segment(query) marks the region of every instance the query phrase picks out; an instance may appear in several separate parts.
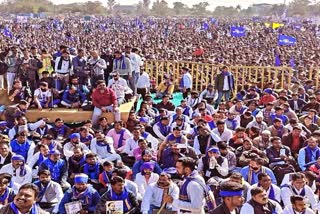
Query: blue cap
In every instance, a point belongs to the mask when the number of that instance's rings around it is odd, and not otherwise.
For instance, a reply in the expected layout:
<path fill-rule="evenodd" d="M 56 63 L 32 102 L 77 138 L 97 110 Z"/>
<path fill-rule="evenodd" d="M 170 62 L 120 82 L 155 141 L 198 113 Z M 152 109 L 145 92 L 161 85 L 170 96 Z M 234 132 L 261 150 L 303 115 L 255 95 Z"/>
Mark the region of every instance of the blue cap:
<path fill-rule="evenodd" d="M 271 88 L 266 88 L 264 91 L 264 93 L 272 94 L 273 92 Z"/>
<path fill-rule="evenodd" d="M 139 120 L 139 122 L 146 123 L 150 122 L 148 121 L 150 120 L 146 117 L 141 117 Z"/>
<path fill-rule="evenodd" d="M 154 168 L 154 164 L 150 162 L 144 162 L 140 168 L 140 171 L 144 171 L 142 170 L 147 169 L 153 170 Z"/>
<path fill-rule="evenodd" d="M 210 148 L 206 151 L 209 152 L 219 153 L 219 149 L 217 147 L 214 147 Z"/>
<path fill-rule="evenodd" d="M 48 154 L 50 155 L 53 154 L 60 155 L 61 153 L 57 150 L 54 149 L 50 150 Z"/>
<path fill-rule="evenodd" d="M 163 173 L 164 172 L 168 174 L 173 174 L 177 173 L 177 171 L 175 167 L 171 167 L 163 169 Z"/>
<path fill-rule="evenodd" d="M 21 155 L 13 155 L 11 159 L 13 161 L 24 161 L 25 163 L 25 158 Z"/>
<path fill-rule="evenodd" d="M 89 179 L 88 175 L 84 174 L 77 174 L 79 175 L 75 175 L 74 182 L 75 183 L 77 184 L 82 183 L 88 183 L 88 179 Z"/>
<path fill-rule="evenodd" d="M 76 138 L 80 138 L 80 134 L 78 133 L 74 133 L 70 135 L 69 138 L 72 139 Z"/>
<path fill-rule="evenodd" d="M 0 121 L 0 126 L 3 125 L 1 126 L 6 126 L 7 125 L 7 121 Z"/>

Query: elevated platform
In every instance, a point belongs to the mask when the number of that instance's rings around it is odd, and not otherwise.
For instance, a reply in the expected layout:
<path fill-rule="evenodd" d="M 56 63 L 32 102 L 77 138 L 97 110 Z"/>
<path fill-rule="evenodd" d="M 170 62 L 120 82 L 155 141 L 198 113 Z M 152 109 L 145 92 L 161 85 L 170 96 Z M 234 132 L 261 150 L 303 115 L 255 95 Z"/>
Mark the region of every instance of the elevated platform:
<path fill-rule="evenodd" d="M 57 118 L 61 118 L 66 122 L 70 123 L 74 122 L 78 122 L 90 119 L 92 118 L 92 111 L 84 111 L 81 109 L 74 109 L 57 108 L 55 109 L 49 110 L 51 109 L 45 109 L 41 111 L 40 111 L 36 109 L 29 109 L 26 115 L 28 119 L 28 121 L 33 122 L 37 121 L 40 118 L 49 118 L 50 122 L 55 122 L 53 121 Z M 119 110 L 121 114 L 121 120 L 123 121 L 127 121 L 130 112 L 134 105 L 135 99 L 133 99 L 133 101 L 120 105 Z M 0 104 L 3 105 L 12 105 L 12 104 L 8 98 L 7 91 L 1 89 L 0 94 Z M 115 120 L 114 115 L 112 112 L 106 112 L 108 113 L 104 113 L 101 115 L 107 117 L 109 122 L 113 122 Z M 5 119 L 2 116 L 1 119 Z"/>

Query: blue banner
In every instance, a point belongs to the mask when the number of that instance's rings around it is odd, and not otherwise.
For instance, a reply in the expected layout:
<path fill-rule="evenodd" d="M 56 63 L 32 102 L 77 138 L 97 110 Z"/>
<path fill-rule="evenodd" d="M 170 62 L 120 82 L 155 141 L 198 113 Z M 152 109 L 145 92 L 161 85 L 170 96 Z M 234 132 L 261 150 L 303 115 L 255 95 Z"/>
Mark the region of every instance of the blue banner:
<path fill-rule="evenodd" d="M 288 45 L 286 46 L 291 46 L 295 45 L 297 41 L 295 37 L 290 36 L 286 35 L 279 35 L 278 44 L 282 46 Z"/>
<path fill-rule="evenodd" d="M 234 37 L 242 37 L 246 36 L 246 32 L 244 27 L 240 27 L 232 26 L 231 29 L 231 36 Z"/>

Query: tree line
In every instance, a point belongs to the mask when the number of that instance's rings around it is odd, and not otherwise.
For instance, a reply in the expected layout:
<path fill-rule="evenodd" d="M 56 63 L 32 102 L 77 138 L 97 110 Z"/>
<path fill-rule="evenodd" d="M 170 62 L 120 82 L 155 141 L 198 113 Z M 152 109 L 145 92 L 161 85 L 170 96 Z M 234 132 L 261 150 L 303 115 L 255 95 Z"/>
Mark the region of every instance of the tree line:
<path fill-rule="evenodd" d="M 294 0 L 289 3 L 289 5 L 279 4 L 275 4 L 267 9 L 258 12 L 253 6 L 246 8 L 242 8 L 240 4 L 235 7 L 218 6 L 212 11 L 208 10 L 210 4 L 205 1 L 195 4 L 190 7 L 181 1 L 177 1 L 173 3 L 173 7 L 170 8 L 166 0 L 156 0 L 152 5 L 150 0 L 142 0 L 135 6 L 135 10 L 122 11 L 117 9 L 120 1 L 118 0 L 106 0 L 107 7 L 103 6 L 102 2 L 98 1 L 88 1 L 84 3 L 77 3 L 58 5 L 54 5 L 50 0 L 8 0 L 0 4 L 0 13 L 5 14 L 34 13 L 63 14 L 78 13 L 82 15 L 130 15 L 134 16 L 138 15 L 153 16 L 205 16 L 224 17 L 257 16 L 255 15 L 264 16 L 281 16 L 285 11 L 288 16 L 320 16 L 320 3 L 315 0 Z"/>

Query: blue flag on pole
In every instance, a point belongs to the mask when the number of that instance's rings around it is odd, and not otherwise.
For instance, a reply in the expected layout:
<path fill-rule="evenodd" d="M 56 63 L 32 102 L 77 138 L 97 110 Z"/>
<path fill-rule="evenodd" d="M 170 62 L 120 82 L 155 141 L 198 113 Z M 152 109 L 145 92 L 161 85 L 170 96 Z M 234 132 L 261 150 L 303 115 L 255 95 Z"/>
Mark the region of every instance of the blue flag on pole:
<path fill-rule="evenodd" d="M 234 37 L 242 37 L 246 36 L 245 28 L 244 27 L 240 27 L 232 26 L 231 29 L 231 36 Z"/>
<path fill-rule="evenodd" d="M 281 66 L 281 62 L 280 55 L 277 53 L 275 53 L 275 66 L 278 66 L 276 67 Z"/>
<path fill-rule="evenodd" d="M 12 39 L 13 37 L 12 33 L 9 28 L 6 27 L 3 32 L 3 35 Z"/>
<path fill-rule="evenodd" d="M 283 46 L 288 45 L 286 46 L 291 46 L 295 45 L 297 41 L 295 37 L 286 35 L 279 35 L 278 42 L 279 45 Z"/>
<path fill-rule="evenodd" d="M 291 56 L 289 63 L 289 64 L 291 68 L 295 68 L 295 60 L 293 56 Z"/>
<path fill-rule="evenodd" d="M 207 30 L 209 29 L 209 24 L 206 22 L 205 21 L 202 25 L 201 29 L 206 31 Z"/>

